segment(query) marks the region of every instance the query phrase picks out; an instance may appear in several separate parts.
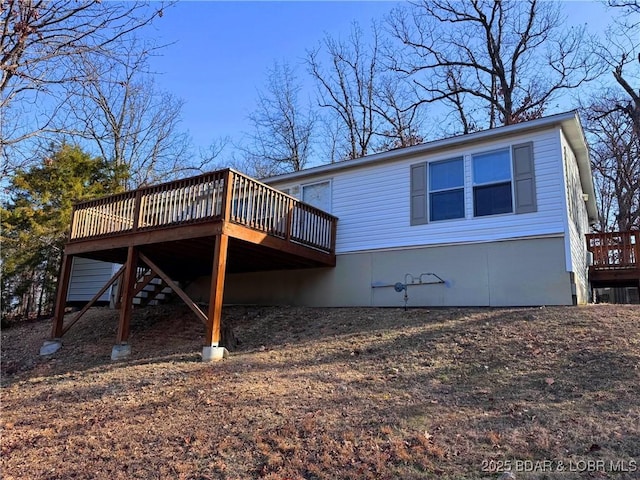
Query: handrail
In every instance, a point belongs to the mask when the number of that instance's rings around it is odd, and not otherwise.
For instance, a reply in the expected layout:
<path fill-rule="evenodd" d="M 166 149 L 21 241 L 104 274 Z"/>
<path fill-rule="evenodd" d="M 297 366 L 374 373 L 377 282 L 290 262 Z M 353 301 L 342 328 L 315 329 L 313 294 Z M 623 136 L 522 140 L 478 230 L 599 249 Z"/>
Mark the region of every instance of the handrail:
<path fill-rule="evenodd" d="M 73 209 L 70 236 L 70 240 L 131 231 L 134 225 L 133 213 L 135 209 L 135 192 L 126 192 L 85 202 L 74 205 Z"/>
<path fill-rule="evenodd" d="M 226 171 L 221 171 L 167 183 L 143 188 L 138 191 L 140 210 L 136 224 L 137 230 L 146 230 L 173 225 L 192 223 L 205 220 L 220 219 L 222 215 L 222 200 L 226 182 Z"/>
<path fill-rule="evenodd" d="M 207 221 L 230 221 L 298 244 L 329 253 L 335 253 L 335 235 L 337 218 L 319 209 L 304 203 L 265 184 L 232 169 L 226 169 L 188 178 L 164 183 L 76 204 L 73 209 L 70 242 L 140 231 L 146 231 Z M 225 204 L 229 197 L 230 205 Z"/>
<path fill-rule="evenodd" d="M 335 241 L 333 233 L 337 218 L 317 208 L 302 202 L 269 186 L 241 173 L 234 171 L 232 185 L 232 203 L 229 220 L 272 235 L 284 239 L 326 252 L 333 252 L 335 245 Z"/>
<path fill-rule="evenodd" d="M 625 232 L 615 232 L 593 233 L 586 235 L 587 249 L 593 256 L 592 269 L 599 270 L 640 269 L 640 231 L 629 231 Z"/>
<path fill-rule="evenodd" d="M 148 187 L 144 187 L 131 191 L 77 204 L 74 206 L 70 236 L 70 241 L 149 229 L 212 219 L 220 216 L 220 197 L 224 185 L 225 171 L 219 171 Z"/>

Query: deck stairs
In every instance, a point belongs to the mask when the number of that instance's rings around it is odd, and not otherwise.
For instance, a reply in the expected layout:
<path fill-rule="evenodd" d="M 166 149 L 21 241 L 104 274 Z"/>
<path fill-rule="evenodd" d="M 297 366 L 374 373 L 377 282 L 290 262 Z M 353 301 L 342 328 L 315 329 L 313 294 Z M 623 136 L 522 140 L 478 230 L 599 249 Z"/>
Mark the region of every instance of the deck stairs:
<path fill-rule="evenodd" d="M 174 295 L 173 291 L 163 280 L 156 276 L 154 276 L 147 285 L 144 286 L 142 290 L 137 293 L 133 300 L 133 304 L 136 306 L 151 306 L 163 304 L 169 302 Z"/>
<path fill-rule="evenodd" d="M 175 296 L 175 292 L 159 277 L 150 269 L 139 268 L 138 271 L 138 277 L 134 289 L 133 305 L 137 307 L 154 306 L 165 304 L 171 301 Z M 176 282 L 180 287 L 180 282 Z"/>

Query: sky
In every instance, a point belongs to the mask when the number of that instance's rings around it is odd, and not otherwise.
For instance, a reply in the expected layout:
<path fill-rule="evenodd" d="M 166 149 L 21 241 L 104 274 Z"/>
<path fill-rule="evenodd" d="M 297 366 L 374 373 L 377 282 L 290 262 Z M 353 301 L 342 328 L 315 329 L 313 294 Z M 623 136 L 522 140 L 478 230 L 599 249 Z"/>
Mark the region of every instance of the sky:
<path fill-rule="evenodd" d="M 393 8 L 403 2 L 371 1 L 350 2 L 336 1 L 312 2 L 306 1 L 254 2 L 217 1 L 181 1 L 169 8 L 147 33 L 159 44 L 170 44 L 157 56 L 152 59 L 151 69 L 158 74 L 156 81 L 158 86 L 184 101 L 182 127 L 191 134 L 195 148 L 205 148 L 215 140 L 227 136 L 238 139 L 243 131 L 249 131 L 247 118 L 255 104 L 258 89 L 263 88 L 267 69 L 277 60 L 300 66 L 300 78 L 306 78 L 304 63 L 306 51 L 317 46 L 326 34 L 336 37 L 348 35 L 352 22 L 357 21 L 365 30 L 373 19 L 381 19 Z M 571 23 L 586 24 L 589 29 L 602 31 L 609 19 L 606 11 L 598 1 L 565 1 L 564 6 Z"/>

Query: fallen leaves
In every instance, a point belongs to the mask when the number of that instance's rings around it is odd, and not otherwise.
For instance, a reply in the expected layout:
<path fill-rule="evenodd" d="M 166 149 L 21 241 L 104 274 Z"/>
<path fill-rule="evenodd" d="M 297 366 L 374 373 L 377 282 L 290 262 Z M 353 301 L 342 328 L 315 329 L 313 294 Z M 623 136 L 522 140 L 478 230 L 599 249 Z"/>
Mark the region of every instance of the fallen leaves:
<path fill-rule="evenodd" d="M 61 352 L 47 359 L 36 354 L 51 325 L 38 323 L 3 331 L 2 366 L 9 365 L 12 371 L 3 373 L 0 465 L 4 478 L 178 478 L 277 479 L 478 478 L 482 459 L 495 458 L 543 459 L 596 454 L 601 458 L 627 458 L 637 451 L 637 392 L 640 378 L 640 330 L 637 307 L 597 306 L 581 308 L 511 309 L 435 309 L 425 310 L 377 309 L 322 309 L 238 307 L 225 310 L 224 321 L 232 322 L 242 346 L 228 360 L 213 365 L 198 362 L 203 328 L 186 309 L 171 307 L 163 313 L 137 312 L 132 323 L 132 358 L 115 364 L 109 360 L 117 314 L 98 308 L 70 331 Z M 170 335 L 174 321 L 180 321 L 180 335 Z M 599 439 L 587 448 L 584 438 Z M 596 331 L 600 342 L 590 341 Z"/>

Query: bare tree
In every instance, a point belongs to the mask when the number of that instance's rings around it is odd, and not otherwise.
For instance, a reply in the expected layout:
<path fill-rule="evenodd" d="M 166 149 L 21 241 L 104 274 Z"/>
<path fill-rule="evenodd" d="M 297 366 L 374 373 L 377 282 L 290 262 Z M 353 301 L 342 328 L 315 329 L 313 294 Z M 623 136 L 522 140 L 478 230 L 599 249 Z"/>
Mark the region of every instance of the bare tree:
<path fill-rule="evenodd" d="M 411 146 L 423 143 L 422 124 L 423 118 L 422 114 L 423 104 L 416 100 L 415 92 L 407 83 L 394 72 L 388 71 L 381 74 L 376 86 L 373 109 L 383 121 L 378 133 L 383 139 L 382 143 L 376 147 L 378 151 L 386 151 L 391 149 Z"/>
<path fill-rule="evenodd" d="M 189 153 L 190 143 L 188 136 L 179 130 L 180 115 L 183 102 L 170 94 L 156 90 L 152 76 L 147 71 L 147 61 L 151 50 L 132 41 L 125 52 L 116 58 L 88 54 L 80 55 L 76 65 L 78 76 L 84 78 L 82 84 L 73 86 L 68 93 L 69 101 L 65 110 L 69 113 L 62 121 L 76 125 L 73 133 L 87 140 L 113 167 L 124 188 L 131 188 L 198 171 L 201 165 L 193 163 L 193 156 Z"/>
<path fill-rule="evenodd" d="M 604 42 L 598 42 L 594 51 L 606 68 L 612 75 L 618 87 L 617 100 L 609 102 L 611 109 L 623 112 L 632 122 L 636 137 L 640 137 L 640 43 L 638 31 L 640 24 L 640 2 L 611 0 L 609 5 L 619 8 L 622 13 L 607 30 Z"/>
<path fill-rule="evenodd" d="M 220 157 L 222 153 L 231 142 L 230 137 L 226 136 L 222 137 L 218 137 L 213 140 L 212 141 L 207 148 L 202 148 L 199 150 L 200 164 L 200 168 L 202 172 L 215 170 L 221 168 Z"/>
<path fill-rule="evenodd" d="M 335 115 L 325 115 L 319 117 L 320 130 L 322 141 L 319 145 L 323 155 L 328 163 L 335 163 L 344 160 L 344 151 L 343 140 L 345 137 L 343 125 L 340 118 Z"/>
<path fill-rule="evenodd" d="M 604 38 L 595 45 L 594 52 L 605 67 L 607 74 L 602 79 L 605 84 L 595 95 L 588 107 L 584 109 L 587 129 L 592 145 L 592 164 L 603 220 L 601 227 L 605 230 L 617 229 L 623 231 L 640 228 L 640 44 L 638 40 L 638 31 L 640 6 L 637 2 L 612 0 L 609 5 L 619 8 L 622 14 L 610 25 Z"/>
<path fill-rule="evenodd" d="M 103 2 L 99 0 L 0 0 L 0 154 L 4 158 L 3 175 L 15 170 L 17 158 L 14 147 L 27 140 L 54 130 L 52 120 L 58 116 L 59 108 L 67 99 L 61 85 L 81 83 L 84 79 L 78 77 L 74 66 L 79 56 L 91 53 L 98 55 L 116 56 L 131 34 L 163 14 L 164 4 L 152 4 L 137 2 Z"/>
<path fill-rule="evenodd" d="M 624 9 L 623 12 L 625 15 L 630 14 L 634 15 L 640 13 L 640 0 L 609 0 L 608 5 L 612 7 L 616 7 Z M 632 26 L 640 24 L 640 17 L 637 16 L 629 22 L 628 25 Z"/>
<path fill-rule="evenodd" d="M 591 154 L 598 199 L 602 217 L 602 230 L 615 230 L 626 231 L 640 228 L 640 139 L 637 135 L 631 119 L 624 111 L 612 108 L 617 100 L 606 99 L 593 102 L 585 111 L 586 128 L 591 138 L 592 147 Z"/>
<path fill-rule="evenodd" d="M 319 96 L 319 105 L 330 110 L 332 115 L 339 119 L 339 124 L 343 139 L 341 159 L 352 159 L 364 156 L 371 152 L 380 120 L 375 108 L 375 83 L 380 71 L 379 34 L 377 26 L 373 25 L 371 42 L 367 44 L 361 29 L 354 22 L 349 38 L 345 41 L 337 40 L 329 36 L 325 37 L 322 45 L 329 57 L 330 67 L 325 69 L 320 60 L 321 48 L 308 52 L 308 62 L 310 73 L 317 83 Z"/>
<path fill-rule="evenodd" d="M 510 124 L 541 116 L 551 101 L 563 91 L 574 88 L 591 79 L 597 74 L 594 63 L 589 61 L 587 50 L 583 48 L 584 30 L 579 28 L 566 29 L 560 10 L 560 4 L 548 1 L 528 0 L 524 1 L 474 0 L 459 2 L 452 0 L 423 0 L 407 8 L 400 8 L 393 11 L 389 19 L 392 35 L 404 45 L 406 54 L 397 57 L 393 68 L 408 75 L 419 88 L 424 102 L 445 102 L 456 111 L 465 134 L 479 127 L 491 127 Z"/>
<path fill-rule="evenodd" d="M 253 130 L 246 135 L 245 142 L 240 148 L 249 164 L 255 164 L 256 174 L 262 177 L 286 172 L 302 170 L 307 164 L 312 153 L 314 130 L 316 126 L 317 116 L 310 106 L 303 106 L 299 98 L 302 87 L 298 81 L 294 70 L 289 64 L 276 62 L 267 72 L 267 80 L 265 89 L 258 92 L 257 107 L 248 117 Z"/>

